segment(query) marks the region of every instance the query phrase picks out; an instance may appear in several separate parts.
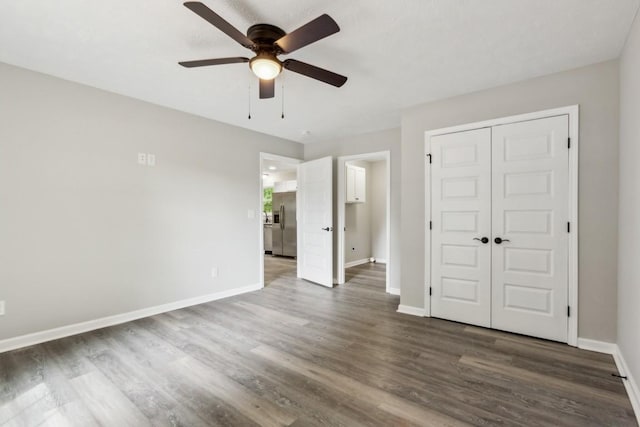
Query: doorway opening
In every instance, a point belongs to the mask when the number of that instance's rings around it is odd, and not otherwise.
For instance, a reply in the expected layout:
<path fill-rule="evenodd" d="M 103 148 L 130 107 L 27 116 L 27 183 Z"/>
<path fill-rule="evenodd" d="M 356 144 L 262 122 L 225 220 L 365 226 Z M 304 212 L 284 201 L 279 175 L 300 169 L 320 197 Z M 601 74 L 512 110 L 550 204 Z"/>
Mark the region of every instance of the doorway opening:
<path fill-rule="evenodd" d="M 385 151 L 357 155 L 338 157 L 338 202 L 337 211 L 338 221 L 337 266 L 337 281 L 339 285 L 364 277 L 384 279 L 384 289 L 386 293 L 400 294 L 390 288 L 390 271 L 392 267 L 390 263 L 390 152 Z"/>
<path fill-rule="evenodd" d="M 259 197 L 261 217 L 259 233 L 260 239 L 260 277 L 263 287 L 268 286 L 275 281 L 290 278 L 296 279 L 297 273 L 297 169 L 301 160 L 265 153 L 260 153 L 260 193 Z"/>

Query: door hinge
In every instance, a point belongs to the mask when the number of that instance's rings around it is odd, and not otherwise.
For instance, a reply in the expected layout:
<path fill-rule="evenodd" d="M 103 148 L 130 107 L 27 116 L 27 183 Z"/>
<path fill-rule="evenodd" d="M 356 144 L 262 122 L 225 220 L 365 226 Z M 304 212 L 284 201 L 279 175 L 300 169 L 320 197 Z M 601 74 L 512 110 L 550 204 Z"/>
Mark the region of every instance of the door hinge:
<path fill-rule="evenodd" d="M 429 229 L 432 230 L 432 221 L 429 221 Z"/>
<path fill-rule="evenodd" d="M 572 232 L 570 230 L 570 222 L 567 222 L 567 231 L 568 233 Z"/>
<path fill-rule="evenodd" d="M 568 149 L 572 148 L 571 147 L 571 139 L 569 136 L 568 141 Z"/>
<path fill-rule="evenodd" d="M 567 317 L 570 317 L 571 315 L 571 311 L 570 306 L 567 306 Z"/>
<path fill-rule="evenodd" d="M 431 164 L 432 162 L 432 155 L 430 154 L 426 154 L 426 155 L 429 159 L 429 163 Z"/>
<path fill-rule="evenodd" d="M 429 294 L 431 297 L 432 293 L 432 287 L 429 287 Z"/>

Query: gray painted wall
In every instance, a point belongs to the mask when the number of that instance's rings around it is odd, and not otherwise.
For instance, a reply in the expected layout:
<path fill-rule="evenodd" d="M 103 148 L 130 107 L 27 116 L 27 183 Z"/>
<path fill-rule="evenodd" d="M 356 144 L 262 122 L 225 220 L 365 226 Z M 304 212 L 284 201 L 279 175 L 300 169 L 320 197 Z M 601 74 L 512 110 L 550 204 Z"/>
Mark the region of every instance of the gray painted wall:
<path fill-rule="evenodd" d="M 640 169 L 637 164 L 640 156 L 640 19 L 636 18 L 621 58 L 620 69 L 620 196 L 619 231 L 618 308 L 618 345 L 635 381 L 640 381 L 640 224 Z"/>
<path fill-rule="evenodd" d="M 234 127 L 0 63 L 0 300 L 6 300 L 6 315 L 0 318 L 0 339 L 259 283 L 258 236 L 261 219 L 259 201 L 259 151 L 302 158 L 303 145 Z M 156 168 L 138 166 L 136 160 L 137 152 L 156 153 Z M 211 267 L 219 267 L 219 278 L 211 278 Z M 248 209 L 255 210 L 255 218 L 248 219 Z"/>
<path fill-rule="evenodd" d="M 580 337 L 616 341 L 617 218 L 618 108 L 622 105 L 622 157 L 623 195 L 634 192 L 639 173 L 629 160 L 637 157 L 638 122 L 637 79 L 632 79 L 638 69 L 637 24 L 622 61 L 622 100 L 618 99 L 618 63 L 613 61 L 416 107 L 403 114 L 402 128 L 304 146 L 7 65 L 0 64 L 0 223 L 0 299 L 7 301 L 7 315 L 0 318 L 0 339 L 220 291 L 258 283 L 257 243 L 259 151 L 312 160 L 329 155 L 338 156 L 390 150 L 392 188 L 391 211 L 391 287 L 399 288 L 402 271 L 402 305 L 423 306 L 424 246 L 420 231 L 424 226 L 424 170 L 422 160 L 425 130 L 574 104 L 581 104 L 580 207 Z M 631 254 L 620 259 L 620 320 L 639 324 L 630 302 L 638 300 L 636 283 L 640 272 L 631 257 L 637 252 L 639 206 L 633 194 L 622 199 L 620 248 Z M 620 346 L 637 361 L 637 331 L 620 326 Z M 155 169 L 136 165 L 136 152 L 156 153 Z M 219 279 L 210 278 L 211 266 L 220 268 Z M 256 211 L 255 219 L 247 219 L 248 208 Z"/>
<path fill-rule="evenodd" d="M 424 230 L 424 132 L 428 130 L 576 104 L 580 105 L 580 135 L 579 218 L 580 222 L 579 263 L 579 337 L 612 342 L 616 342 L 617 270 L 618 183 L 619 77 L 617 60 L 586 67 L 418 106 L 403 114 L 401 143 L 402 155 L 402 207 L 402 286 L 401 305 L 424 307 L 424 242 L 422 230 Z"/>
<path fill-rule="evenodd" d="M 387 260 L 386 245 L 387 238 L 386 231 L 386 202 L 387 202 L 385 189 L 387 185 L 386 180 L 386 161 L 372 161 L 370 164 L 370 178 L 369 185 L 371 189 L 370 194 L 369 204 L 371 212 L 371 256 L 380 260 Z"/>
<path fill-rule="evenodd" d="M 327 156 L 334 156 L 334 225 L 337 224 L 337 215 L 335 207 L 337 203 L 337 157 L 383 151 L 390 151 L 391 161 L 391 216 L 390 221 L 391 235 L 389 261 L 390 287 L 400 289 L 400 161 L 400 129 L 394 129 L 334 140 L 308 144 L 304 145 L 304 160 L 311 160 Z M 334 253 L 337 253 L 337 239 L 334 237 Z M 334 267 L 336 262 L 334 258 Z"/>

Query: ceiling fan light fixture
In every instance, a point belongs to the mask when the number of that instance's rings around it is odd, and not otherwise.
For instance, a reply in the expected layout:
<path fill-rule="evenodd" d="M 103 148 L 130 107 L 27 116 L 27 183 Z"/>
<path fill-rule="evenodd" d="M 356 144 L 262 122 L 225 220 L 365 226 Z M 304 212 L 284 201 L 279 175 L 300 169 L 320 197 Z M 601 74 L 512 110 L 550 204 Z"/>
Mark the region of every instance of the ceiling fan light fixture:
<path fill-rule="evenodd" d="M 282 69 L 282 65 L 280 61 L 275 57 L 270 55 L 260 55 L 260 54 L 250 60 L 250 67 L 254 74 L 259 78 L 263 80 L 271 80 L 278 76 Z"/>
<path fill-rule="evenodd" d="M 238 57 L 218 58 L 178 62 L 181 66 L 189 68 L 249 62 L 250 69 L 259 79 L 259 99 L 275 98 L 275 79 L 285 68 L 290 71 L 336 87 L 341 87 L 346 83 L 347 77 L 332 72 L 291 58 L 281 61 L 277 58 L 280 54 L 288 55 L 302 48 L 325 38 L 340 31 L 338 24 L 327 14 L 323 14 L 292 31 L 288 33 L 276 26 L 265 23 L 260 23 L 252 25 L 248 28 L 245 35 L 202 2 L 189 0 L 185 2 L 184 6 L 228 36 L 243 47 L 251 51 L 256 55 L 251 59 L 244 57 Z M 252 119 L 250 113 L 247 119 Z"/>

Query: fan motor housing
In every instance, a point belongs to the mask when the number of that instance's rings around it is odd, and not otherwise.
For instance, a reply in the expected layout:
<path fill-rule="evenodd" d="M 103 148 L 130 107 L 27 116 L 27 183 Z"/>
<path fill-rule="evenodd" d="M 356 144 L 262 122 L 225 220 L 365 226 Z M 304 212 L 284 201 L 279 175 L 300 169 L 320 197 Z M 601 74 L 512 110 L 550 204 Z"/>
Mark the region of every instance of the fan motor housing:
<path fill-rule="evenodd" d="M 261 51 L 267 50 L 276 50 L 277 48 L 274 44 L 277 40 L 286 35 L 286 32 L 278 27 L 268 24 L 254 24 L 247 31 L 247 37 L 257 45 Z"/>

